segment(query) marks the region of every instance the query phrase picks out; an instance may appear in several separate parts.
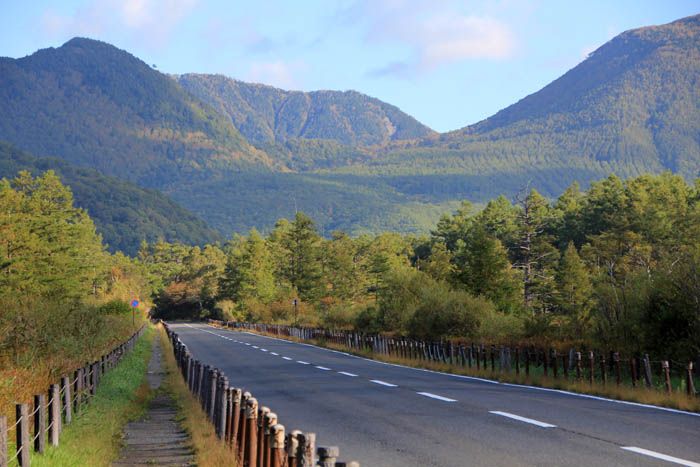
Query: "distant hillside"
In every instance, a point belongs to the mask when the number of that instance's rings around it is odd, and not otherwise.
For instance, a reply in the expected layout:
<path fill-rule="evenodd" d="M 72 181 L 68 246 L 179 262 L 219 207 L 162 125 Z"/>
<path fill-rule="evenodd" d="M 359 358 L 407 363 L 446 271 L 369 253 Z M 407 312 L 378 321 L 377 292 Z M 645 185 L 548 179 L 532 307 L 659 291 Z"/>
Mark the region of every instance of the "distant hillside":
<path fill-rule="evenodd" d="M 261 84 L 247 83 L 219 75 L 185 74 L 175 78 L 189 92 L 231 119 L 233 123 L 250 142 L 274 154 L 288 159 L 291 166 L 302 170 L 365 160 L 367 153 L 354 147 L 383 145 L 392 141 L 411 140 L 434 134 L 432 130 L 394 106 L 355 91 L 320 91 L 310 92 L 288 91 Z"/>
<path fill-rule="evenodd" d="M 56 49 L 45 49 L 23 59 L 0 59 L 0 137 L 38 154 L 49 154 L 160 190 L 228 236 L 231 231 L 271 228 L 277 217 L 293 215 L 294 206 L 314 216 L 325 231 L 339 228 L 355 233 L 386 230 L 422 232 L 460 198 L 478 203 L 502 194 L 511 196 L 530 185 L 548 196 L 558 196 L 573 180 L 585 185 L 612 172 L 624 177 L 671 170 L 689 179 L 700 176 L 700 15 L 667 24 L 627 31 L 600 47 L 584 61 L 541 90 L 481 122 L 451 133 L 437 134 L 393 106 L 355 92 L 292 92 L 211 75 L 165 76 L 124 51 L 98 41 L 77 38 Z"/>
<path fill-rule="evenodd" d="M 221 240 L 221 236 L 215 231 L 211 229 L 199 218 L 158 191 L 142 189 L 128 182 L 105 176 L 94 170 L 76 167 L 62 160 L 53 158 L 38 158 L 21 151 L 9 144 L 0 142 L 0 178 L 14 178 L 20 170 L 27 170 L 36 176 L 48 170 L 54 170 L 71 189 L 77 205 L 87 210 L 94 221 L 98 230 L 111 251 L 119 250 L 135 256 L 143 239 L 151 242 L 161 238 L 170 241 L 177 241 L 189 244 L 202 244 Z"/>
<path fill-rule="evenodd" d="M 536 170 L 548 171 L 557 168 L 569 168 L 577 176 L 582 170 L 603 175 L 613 170 L 624 176 L 671 170 L 692 179 L 700 174 L 700 16 L 693 16 L 664 25 L 640 28 L 619 35 L 599 48 L 580 64 L 541 90 L 479 123 L 457 131 L 426 139 L 417 144 L 396 146 L 372 163 L 368 170 L 373 173 L 404 174 L 420 172 L 461 174 L 514 173 Z M 522 177 L 521 184 L 530 180 Z"/>
<path fill-rule="evenodd" d="M 267 155 L 249 145 L 228 119 L 189 95 L 174 81 L 128 53 L 108 44 L 90 39 L 75 38 L 58 48 L 44 49 L 22 59 L 0 58 L 0 139 L 9 141 L 35 154 L 53 154 L 79 165 L 95 168 L 105 173 L 156 187 L 173 175 L 210 169 L 219 170 L 274 166 Z"/>

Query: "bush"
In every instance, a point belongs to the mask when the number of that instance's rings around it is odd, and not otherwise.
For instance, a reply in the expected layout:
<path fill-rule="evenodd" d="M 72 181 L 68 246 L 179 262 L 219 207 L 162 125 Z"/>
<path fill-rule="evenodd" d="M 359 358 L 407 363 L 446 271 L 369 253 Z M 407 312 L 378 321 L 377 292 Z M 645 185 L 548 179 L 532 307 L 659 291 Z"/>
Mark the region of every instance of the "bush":
<path fill-rule="evenodd" d="M 409 331 L 412 336 L 422 339 L 433 339 L 454 337 L 471 338 L 477 335 L 483 315 L 495 313 L 494 304 L 480 297 L 474 297 L 466 292 L 450 290 L 449 286 L 444 283 L 436 283 L 421 289 L 421 300 L 414 313 L 409 323 Z"/>
<path fill-rule="evenodd" d="M 115 299 L 102 304 L 99 308 L 99 312 L 103 314 L 113 314 L 117 315 L 130 313 L 132 311 L 132 307 L 127 303 L 121 300 Z"/>

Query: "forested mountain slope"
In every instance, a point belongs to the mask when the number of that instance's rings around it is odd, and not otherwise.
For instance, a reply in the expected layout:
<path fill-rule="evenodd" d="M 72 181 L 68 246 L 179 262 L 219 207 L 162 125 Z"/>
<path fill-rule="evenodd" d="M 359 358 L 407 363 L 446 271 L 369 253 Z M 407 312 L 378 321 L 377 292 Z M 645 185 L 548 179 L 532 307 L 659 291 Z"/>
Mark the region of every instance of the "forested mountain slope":
<path fill-rule="evenodd" d="M 89 39 L 75 38 L 60 47 L 44 49 L 21 59 L 0 58 L 0 139 L 9 141 L 35 154 L 52 154 L 79 165 L 86 166 L 149 186 L 158 186 L 174 176 L 204 170 L 236 169 L 275 165 L 264 153 L 253 148 L 240 134 L 228 119 L 191 96 L 171 79 L 130 54 L 106 43 Z"/>
<path fill-rule="evenodd" d="M 111 251 L 121 251 L 135 256 L 142 240 L 153 242 L 159 239 L 193 245 L 217 241 L 222 239 L 218 232 L 210 228 L 199 218 L 158 191 L 139 188 L 132 183 L 103 175 L 91 169 L 74 166 L 63 160 L 55 158 L 39 158 L 26 153 L 9 144 L 0 142 L 0 178 L 13 179 L 21 169 L 28 171 L 34 176 L 38 176 L 48 170 L 54 170 L 73 193 L 76 205 L 87 210 L 101 235 Z"/>
<path fill-rule="evenodd" d="M 645 27 L 622 33 L 596 50 L 577 66 L 544 88 L 483 121 L 456 131 L 425 139 L 414 145 L 393 148 L 370 170 L 375 173 L 413 173 L 417 171 L 435 173 L 516 173 L 535 168 L 570 168 L 577 176 L 583 169 L 597 175 L 613 171 L 626 175 L 671 170 L 692 179 L 700 173 L 700 16 L 692 16 L 665 25 Z"/>
<path fill-rule="evenodd" d="M 185 74 L 176 77 L 177 81 L 188 91 L 231 119 L 234 124 L 251 143 L 288 159 L 291 165 L 300 169 L 310 169 L 338 164 L 343 162 L 364 160 L 367 153 L 356 147 L 381 145 L 394 141 L 415 139 L 434 134 L 432 130 L 394 106 L 355 91 L 316 91 L 312 92 L 288 91 L 261 84 L 247 83 L 219 75 Z"/>

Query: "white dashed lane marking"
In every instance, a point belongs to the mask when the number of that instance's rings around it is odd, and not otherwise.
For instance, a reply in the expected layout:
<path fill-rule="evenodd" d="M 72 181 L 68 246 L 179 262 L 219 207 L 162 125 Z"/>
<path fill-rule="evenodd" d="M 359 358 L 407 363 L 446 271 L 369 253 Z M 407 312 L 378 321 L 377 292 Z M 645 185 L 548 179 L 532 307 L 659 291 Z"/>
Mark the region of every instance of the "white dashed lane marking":
<path fill-rule="evenodd" d="M 357 377 L 358 375 L 353 373 L 342 371 L 340 371 L 337 373 L 352 377 Z"/>
<path fill-rule="evenodd" d="M 316 366 L 314 367 L 320 370 L 329 371 L 330 371 L 330 368 L 325 367 L 321 366 Z"/>
<path fill-rule="evenodd" d="M 692 467 L 700 467 L 700 463 L 695 462 L 652 451 L 637 447 L 631 446 L 629 447 L 621 447 L 621 449 L 633 452 L 655 458 L 669 462 L 685 466 Z"/>
<path fill-rule="evenodd" d="M 373 383 L 384 386 L 389 387 L 398 387 L 398 385 L 386 382 L 379 380 L 369 380 Z"/>
<path fill-rule="evenodd" d="M 417 394 L 430 398 L 446 402 L 456 402 L 457 400 L 434 394 L 426 392 L 417 392 Z"/>
<path fill-rule="evenodd" d="M 551 424 L 532 419 L 516 415 L 511 413 L 499 411 L 489 411 L 490 413 L 498 415 L 523 422 L 531 424 L 538 426 L 542 428 L 555 428 L 556 425 Z"/>

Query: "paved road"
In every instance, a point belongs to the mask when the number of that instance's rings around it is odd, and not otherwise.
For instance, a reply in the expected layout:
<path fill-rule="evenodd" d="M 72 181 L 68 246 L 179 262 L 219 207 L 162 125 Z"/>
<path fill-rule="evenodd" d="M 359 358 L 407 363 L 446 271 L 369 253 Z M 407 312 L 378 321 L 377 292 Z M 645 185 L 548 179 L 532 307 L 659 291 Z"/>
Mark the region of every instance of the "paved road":
<path fill-rule="evenodd" d="M 343 460 L 359 460 L 363 467 L 378 466 L 605 466 L 690 465 L 700 467 L 700 416 L 676 411 L 657 409 L 546 390 L 512 385 L 385 364 L 329 350 L 246 333 L 220 329 L 201 324 L 179 324 L 171 325 L 196 358 L 223 370 L 233 385 L 251 391 L 261 404 L 271 408 L 287 428 L 317 433 L 317 445 L 339 445 Z"/>

